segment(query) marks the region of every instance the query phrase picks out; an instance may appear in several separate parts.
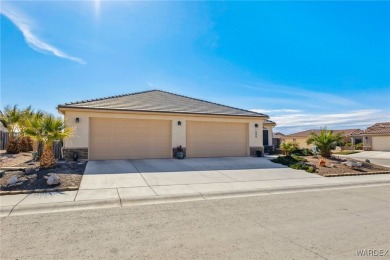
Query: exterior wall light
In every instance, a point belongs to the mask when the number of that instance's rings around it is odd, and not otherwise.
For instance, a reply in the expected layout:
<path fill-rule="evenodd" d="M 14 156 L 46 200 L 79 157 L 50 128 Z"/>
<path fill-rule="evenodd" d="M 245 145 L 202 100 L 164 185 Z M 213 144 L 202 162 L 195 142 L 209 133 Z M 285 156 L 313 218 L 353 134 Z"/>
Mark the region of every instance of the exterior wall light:
<path fill-rule="evenodd" d="M 181 124 L 181 121 L 179 121 L 177 122 L 178 126 L 181 126 L 182 122 Z"/>
<path fill-rule="evenodd" d="M 76 123 L 79 123 L 80 121 L 80 119 L 78 117 L 75 119 Z"/>
<path fill-rule="evenodd" d="M 258 124 L 255 124 L 255 128 L 258 128 Z"/>

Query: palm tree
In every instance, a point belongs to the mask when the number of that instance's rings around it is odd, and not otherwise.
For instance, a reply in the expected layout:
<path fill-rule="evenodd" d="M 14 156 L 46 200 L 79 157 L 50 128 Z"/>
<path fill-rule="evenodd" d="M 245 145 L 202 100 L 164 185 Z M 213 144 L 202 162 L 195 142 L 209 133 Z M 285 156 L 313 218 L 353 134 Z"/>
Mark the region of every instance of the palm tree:
<path fill-rule="evenodd" d="M 46 115 L 45 113 L 41 111 L 37 111 L 30 117 L 26 120 L 25 124 L 26 128 L 24 129 L 24 133 L 28 136 L 37 141 L 38 145 L 37 154 L 37 159 L 40 159 L 43 152 L 44 140 L 45 131 L 43 127 L 43 122 L 44 118 Z"/>
<path fill-rule="evenodd" d="M 0 121 L 7 129 L 9 133 L 10 139 L 11 140 L 15 139 L 15 134 L 18 129 L 18 124 L 22 116 L 21 110 L 19 109 L 18 109 L 17 105 L 12 106 L 14 107 L 8 106 L 6 106 L 3 111 L 0 111 Z"/>
<path fill-rule="evenodd" d="M 31 106 L 28 107 L 22 110 L 20 110 L 20 118 L 18 122 L 18 128 L 20 132 L 19 140 L 20 148 L 21 152 L 26 152 L 31 151 L 33 150 L 31 138 L 30 137 L 26 135 L 25 131 L 27 128 L 29 119 L 34 116 L 34 112 L 31 107 Z"/>
<path fill-rule="evenodd" d="M 65 124 L 62 118 L 57 118 L 52 115 L 48 114 L 44 114 L 41 116 L 35 116 L 34 120 L 30 120 L 29 126 L 26 130 L 26 134 L 27 134 L 38 141 L 44 144 L 44 149 L 42 155 L 40 159 L 40 167 L 45 168 L 50 168 L 56 166 L 56 161 L 54 155 L 52 143 L 57 140 L 62 140 L 71 136 L 73 129 Z"/>
<path fill-rule="evenodd" d="M 0 111 L 0 121 L 7 129 L 9 133 L 9 139 L 6 150 L 7 150 L 7 153 L 14 154 L 16 154 L 20 152 L 20 146 L 18 140 L 15 140 L 15 134 L 19 128 L 18 129 L 18 125 L 22 116 L 22 113 L 20 109 L 18 109 L 17 105 L 12 106 L 14 107 L 8 106 L 6 106 L 3 111 Z"/>
<path fill-rule="evenodd" d="M 313 144 L 319 149 L 321 157 L 327 157 L 328 159 L 331 155 L 331 150 L 335 148 L 337 144 L 343 141 L 343 133 L 340 133 L 334 134 L 332 130 L 328 131 L 325 127 L 321 129 L 319 134 L 318 134 L 314 132 L 311 133 L 308 140 L 307 139 L 307 144 Z"/>

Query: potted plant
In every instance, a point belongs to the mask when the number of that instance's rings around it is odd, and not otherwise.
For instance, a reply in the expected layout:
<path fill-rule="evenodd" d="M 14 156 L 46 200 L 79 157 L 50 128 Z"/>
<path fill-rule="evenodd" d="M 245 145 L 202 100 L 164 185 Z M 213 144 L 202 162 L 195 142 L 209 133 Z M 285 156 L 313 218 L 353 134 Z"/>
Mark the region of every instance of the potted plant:
<path fill-rule="evenodd" d="M 181 145 L 177 147 L 176 152 L 176 158 L 179 159 L 184 159 L 184 153 Z"/>

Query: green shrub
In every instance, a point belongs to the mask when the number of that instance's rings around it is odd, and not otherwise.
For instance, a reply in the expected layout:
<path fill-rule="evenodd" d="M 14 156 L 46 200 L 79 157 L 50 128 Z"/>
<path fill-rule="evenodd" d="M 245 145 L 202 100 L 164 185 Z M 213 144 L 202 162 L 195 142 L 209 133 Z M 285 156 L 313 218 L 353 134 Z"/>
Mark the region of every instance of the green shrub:
<path fill-rule="evenodd" d="M 277 163 L 284 165 L 289 166 L 298 162 L 299 161 L 294 158 L 295 157 L 289 156 L 279 156 L 276 158 L 271 160 L 272 162 Z"/>
<path fill-rule="evenodd" d="M 315 167 L 311 166 L 309 166 L 306 164 L 307 160 L 301 157 L 296 155 L 291 155 L 293 156 L 280 156 L 270 161 L 281 164 L 297 170 L 302 170 L 306 171 L 310 173 L 314 173 L 316 171 Z"/>
<path fill-rule="evenodd" d="M 293 150 L 292 153 L 293 154 L 301 156 L 312 156 L 313 154 L 312 150 L 311 150 L 307 148 L 298 149 L 300 148 Z"/>
<path fill-rule="evenodd" d="M 360 144 L 356 144 L 355 147 L 356 150 L 363 150 L 363 143 L 358 143 Z"/>

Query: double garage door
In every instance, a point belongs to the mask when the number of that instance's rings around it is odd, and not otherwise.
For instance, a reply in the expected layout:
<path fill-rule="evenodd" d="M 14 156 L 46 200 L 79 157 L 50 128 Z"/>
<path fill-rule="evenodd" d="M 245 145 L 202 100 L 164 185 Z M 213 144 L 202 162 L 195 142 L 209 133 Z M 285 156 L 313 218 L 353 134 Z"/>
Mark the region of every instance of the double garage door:
<path fill-rule="evenodd" d="M 90 118 L 90 134 L 89 157 L 92 160 L 119 159 L 169 158 L 172 158 L 171 120 L 149 120 L 127 119 L 97 118 Z M 248 156 L 248 126 L 244 123 L 211 122 L 187 121 L 186 141 L 187 157 L 212 157 L 235 156 Z"/>

